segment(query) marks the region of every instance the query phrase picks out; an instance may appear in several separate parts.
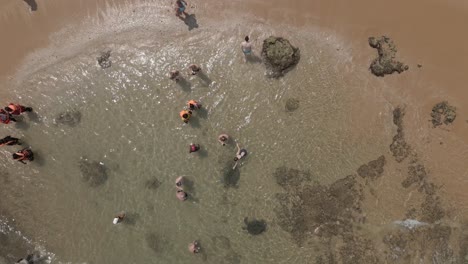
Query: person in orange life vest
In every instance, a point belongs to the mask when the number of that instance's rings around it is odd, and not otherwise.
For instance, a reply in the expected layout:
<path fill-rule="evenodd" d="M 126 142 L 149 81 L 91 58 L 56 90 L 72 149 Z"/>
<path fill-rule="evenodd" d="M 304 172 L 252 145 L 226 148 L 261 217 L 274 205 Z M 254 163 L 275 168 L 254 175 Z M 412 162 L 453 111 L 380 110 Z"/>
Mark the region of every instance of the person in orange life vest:
<path fill-rule="evenodd" d="M 25 160 L 33 161 L 34 159 L 34 155 L 32 151 L 28 148 L 27 148 L 20 150 L 15 153 L 12 154 L 14 160 L 16 160 L 24 164 L 26 164 Z"/>
<path fill-rule="evenodd" d="M 27 107 L 17 104 L 10 103 L 7 107 L 4 108 L 6 111 L 12 115 L 19 115 L 24 112 L 32 112 L 33 110 L 31 107 Z"/>
<path fill-rule="evenodd" d="M 3 109 L 0 109 L 0 123 L 8 124 L 10 121 L 17 122 L 17 120 L 10 115 L 12 114 L 10 114 Z"/>
<path fill-rule="evenodd" d="M 184 123 L 188 123 L 189 119 L 191 118 L 192 112 L 193 111 L 187 110 L 182 110 L 179 115 L 182 119 Z"/>
<path fill-rule="evenodd" d="M 20 143 L 18 138 L 16 138 L 9 136 L 7 136 L 2 139 L 0 139 L 0 146 L 9 145 L 9 146 L 14 145 L 21 145 L 21 143 Z"/>
<path fill-rule="evenodd" d="M 191 100 L 187 102 L 187 106 L 188 106 L 190 110 L 194 110 L 199 109 L 203 106 L 202 105 L 198 103 L 198 102 L 194 100 Z"/>

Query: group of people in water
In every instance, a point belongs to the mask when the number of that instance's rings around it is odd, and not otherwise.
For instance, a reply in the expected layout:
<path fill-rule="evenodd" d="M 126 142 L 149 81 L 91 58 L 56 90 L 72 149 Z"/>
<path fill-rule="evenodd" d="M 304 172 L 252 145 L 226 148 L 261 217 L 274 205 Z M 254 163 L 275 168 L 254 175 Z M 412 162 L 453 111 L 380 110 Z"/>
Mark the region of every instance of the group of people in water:
<path fill-rule="evenodd" d="M 30 107 L 28 107 L 18 104 L 11 103 L 3 109 L 0 109 L 0 123 L 7 124 L 11 122 L 17 122 L 14 116 L 18 116 L 25 112 L 31 112 L 34 110 Z M 20 163 L 26 164 L 26 161 L 34 161 L 34 155 L 32 151 L 28 146 L 12 154 L 12 158 L 17 161 L 22 162 Z M 8 135 L 0 140 L 0 146 L 8 146 L 21 145 L 20 139 Z"/>

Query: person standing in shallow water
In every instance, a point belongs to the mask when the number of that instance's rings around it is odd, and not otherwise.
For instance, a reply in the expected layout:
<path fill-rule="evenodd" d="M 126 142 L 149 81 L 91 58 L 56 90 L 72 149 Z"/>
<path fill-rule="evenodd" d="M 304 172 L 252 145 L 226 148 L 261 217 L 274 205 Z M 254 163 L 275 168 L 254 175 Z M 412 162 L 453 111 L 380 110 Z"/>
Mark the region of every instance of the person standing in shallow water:
<path fill-rule="evenodd" d="M 32 112 L 33 110 L 31 107 L 27 107 L 19 104 L 15 104 L 11 103 L 6 107 L 4 108 L 9 114 L 14 115 L 19 115 L 24 112 Z"/>
<path fill-rule="evenodd" d="M 21 145 L 21 143 L 20 143 L 18 138 L 16 138 L 9 136 L 7 136 L 2 139 L 0 139 L 0 146 L 9 145 L 7 146 L 16 145 Z"/>
<path fill-rule="evenodd" d="M 194 75 L 198 74 L 201 70 L 201 67 L 195 64 L 191 64 L 189 67 L 189 74 Z"/>
<path fill-rule="evenodd" d="M 252 45 L 249 41 L 249 36 L 246 36 L 244 41 L 241 44 L 241 49 L 244 55 L 244 62 L 248 61 L 247 60 L 247 56 L 250 56 L 252 53 Z"/>
<path fill-rule="evenodd" d="M 17 151 L 18 152 L 12 154 L 13 159 L 18 161 L 24 164 L 26 164 L 25 160 L 33 161 L 34 159 L 34 155 L 32 151 L 28 148 L 24 148 L 24 149 Z"/>
<path fill-rule="evenodd" d="M 188 5 L 186 1 L 182 0 L 176 0 L 175 4 L 175 8 L 176 16 L 182 19 L 183 19 L 182 14 L 187 18 L 189 15 L 189 14 L 185 12 L 187 5 Z"/>
<path fill-rule="evenodd" d="M 229 136 L 226 134 L 220 134 L 218 137 L 218 142 L 219 142 L 224 146 L 225 146 L 229 139 Z"/>
<path fill-rule="evenodd" d="M 171 72 L 170 70 L 169 77 L 170 79 L 176 81 L 177 83 L 180 79 L 180 72 L 177 70 L 172 70 Z"/>
<path fill-rule="evenodd" d="M 200 253 L 201 249 L 200 243 L 197 240 L 193 241 L 193 242 L 189 244 L 188 248 L 190 252 L 196 254 L 196 253 Z"/>

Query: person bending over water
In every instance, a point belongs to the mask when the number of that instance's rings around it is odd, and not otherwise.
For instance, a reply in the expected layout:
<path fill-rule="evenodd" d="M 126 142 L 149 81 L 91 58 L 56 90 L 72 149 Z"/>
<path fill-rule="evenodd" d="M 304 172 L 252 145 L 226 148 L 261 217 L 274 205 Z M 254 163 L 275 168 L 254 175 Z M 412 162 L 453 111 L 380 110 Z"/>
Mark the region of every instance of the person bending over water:
<path fill-rule="evenodd" d="M 188 248 L 190 252 L 196 254 L 194 253 L 199 253 L 201 252 L 201 248 L 200 243 L 196 240 L 194 241 L 193 242 L 189 244 Z"/>
<path fill-rule="evenodd" d="M 182 18 L 182 13 L 186 19 L 189 15 L 189 14 L 185 12 L 187 5 L 188 5 L 186 1 L 182 0 L 176 0 L 175 5 L 176 16 L 180 18 Z"/>
<path fill-rule="evenodd" d="M 0 139 L 0 146 L 9 145 L 9 146 L 14 145 L 21 145 L 21 143 L 20 143 L 18 138 L 16 138 L 9 136 L 4 137 L 6 138 Z"/>
<path fill-rule="evenodd" d="M 179 188 L 176 192 L 176 196 L 179 200 L 184 201 L 188 199 L 188 194 L 184 191 L 180 189 Z"/>
<path fill-rule="evenodd" d="M 229 139 L 229 136 L 226 134 L 222 134 L 218 136 L 218 142 L 219 142 L 224 146 L 225 146 Z"/>
<path fill-rule="evenodd" d="M 24 112 L 32 112 L 33 110 L 31 107 L 27 107 L 17 104 L 10 103 L 7 107 L 4 108 L 6 111 L 12 115 L 19 115 Z"/>
<path fill-rule="evenodd" d="M 0 109 L 0 122 L 6 124 L 10 123 L 10 121 L 16 122 L 18 121 L 14 118 L 13 118 L 11 114 L 7 112 L 3 109 Z"/>
<path fill-rule="evenodd" d="M 237 165 L 239 160 L 243 158 L 247 155 L 247 151 L 246 149 L 242 149 L 240 148 L 238 143 L 236 143 L 237 149 L 236 157 L 234 159 L 235 163 L 236 162 L 233 168 L 234 169 L 235 169 Z"/>
<path fill-rule="evenodd" d="M 124 219 L 126 215 L 125 212 L 120 212 L 113 220 L 113 224 L 117 224 L 122 222 Z"/>
<path fill-rule="evenodd" d="M 202 105 L 198 102 L 194 100 L 191 100 L 187 102 L 187 105 L 190 110 L 192 110 L 201 109 Z"/>
<path fill-rule="evenodd" d="M 252 45 L 249 41 L 249 37 L 247 36 L 246 35 L 245 39 L 246 40 L 241 43 L 241 49 L 244 55 L 244 62 L 248 61 L 247 60 L 247 56 L 251 55 L 252 53 Z"/>
<path fill-rule="evenodd" d="M 26 164 L 25 160 L 33 161 L 34 159 L 34 155 L 32 151 L 28 148 L 24 148 L 24 149 L 17 151 L 18 152 L 12 154 L 13 159 L 18 161 L 24 164 Z"/>
<path fill-rule="evenodd" d="M 191 143 L 189 147 L 189 153 L 196 152 L 200 150 L 200 146 L 199 144 L 195 144 Z"/>
<path fill-rule="evenodd" d="M 189 74 L 194 75 L 198 74 L 201 70 L 201 69 L 198 65 L 194 64 L 191 64 L 189 67 Z"/>
<path fill-rule="evenodd" d="M 173 70 L 171 71 L 170 71 L 169 75 L 170 79 L 176 81 L 177 83 L 180 79 L 180 72 L 177 70 Z"/>

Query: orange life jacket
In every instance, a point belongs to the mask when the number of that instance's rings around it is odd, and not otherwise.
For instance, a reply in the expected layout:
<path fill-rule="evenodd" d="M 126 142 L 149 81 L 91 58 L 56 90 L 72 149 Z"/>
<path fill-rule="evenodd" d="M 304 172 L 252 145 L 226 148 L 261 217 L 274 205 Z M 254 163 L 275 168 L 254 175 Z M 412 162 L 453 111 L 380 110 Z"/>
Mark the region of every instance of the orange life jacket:
<path fill-rule="evenodd" d="M 188 121 L 190 118 L 192 114 L 192 112 L 187 110 L 182 110 L 179 115 L 180 115 L 180 116 L 184 122 L 188 122 Z"/>

